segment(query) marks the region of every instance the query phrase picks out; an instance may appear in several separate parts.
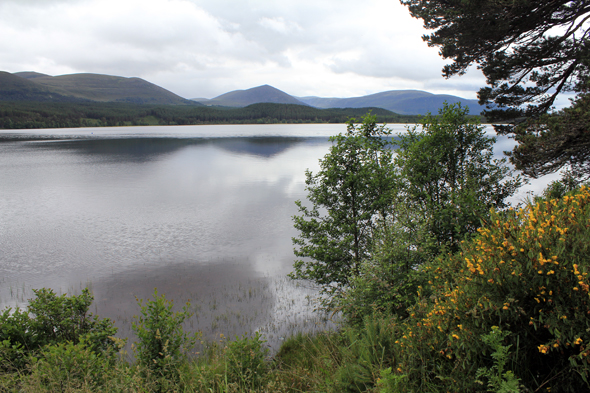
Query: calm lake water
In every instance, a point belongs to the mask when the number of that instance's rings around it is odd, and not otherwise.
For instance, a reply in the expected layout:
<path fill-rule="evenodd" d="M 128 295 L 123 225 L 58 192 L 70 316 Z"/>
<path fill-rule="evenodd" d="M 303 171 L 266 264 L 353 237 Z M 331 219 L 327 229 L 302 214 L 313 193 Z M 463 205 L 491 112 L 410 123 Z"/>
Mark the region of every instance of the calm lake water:
<path fill-rule="evenodd" d="M 318 161 L 329 149 L 328 137 L 347 130 L 345 125 L 221 125 L 217 126 L 196 126 L 30 130 L 19 132 L 0 129 L 0 307 L 26 304 L 33 288 L 50 287 L 60 293 L 78 293 L 82 287 L 90 286 L 95 296 L 94 313 L 115 320 L 122 336 L 129 336 L 130 321 L 138 312 L 136 298 L 149 298 L 155 289 L 181 304 L 191 299 L 195 315 L 187 324 L 187 328 L 203 331 L 210 339 L 221 333 L 231 337 L 245 332 L 262 331 L 272 347 L 294 331 L 332 328 L 332 322 L 313 312 L 315 292 L 310 286 L 285 280 L 294 259 L 291 238 L 296 235 L 291 218 L 297 211 L 293 201 L 304 198 L 305 169 L 318 170 Z M 496 144 L 497 155 L 511 148 L 513 142 L 504 138 Z M 546 179 L 527 187 L 534 190 L 542 189 Z M 394 132 L 404 130 L 404 125 L 393 125 Z"/>

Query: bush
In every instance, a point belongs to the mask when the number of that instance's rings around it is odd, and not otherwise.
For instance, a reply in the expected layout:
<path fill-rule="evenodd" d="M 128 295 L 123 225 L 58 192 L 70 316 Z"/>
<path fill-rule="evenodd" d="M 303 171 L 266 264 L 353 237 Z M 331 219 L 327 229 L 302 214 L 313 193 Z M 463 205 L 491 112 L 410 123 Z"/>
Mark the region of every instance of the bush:
<path fill-rule="evenodd" d="M 397 318 L 390 318 L 375 315 L 366 318 L 361 329 L 346 329 L 345 333 L 349 343 L 344 352 L 344 360 L 334 375 L 339 391 L 344 392 L 363 392 L 373 388 L 381 370 L 393 366 L 395 357 L 395 348 L 394 341 L 399 328 L 393 323 Z"/>
<path fill-rule="evenodd" d="M 104 384 L 103 378 L 113 364 L 108 357 L 94 352 L 88 347 L 85 341 L 81 340 L 77 345 L 69 342 L 46 346 L 33 361 L 31 366 L 32 374 L 28 379 L 28 383 L 34 383 L 40 391 L 43 387 L 48 391 L 59 391 L 65 386 L 72 390 L 77 389 L 91 391 Z"/>
<path fill-rule="evenodd" d="M 374 234 L 374 248 L 372 257 L 362 262 L 359 274 L 350 278 L 351 284 L 344 293 L 343 297 L 339 302 L 339 307 L 348 324 L 362 329 L 367 318 L 372 317 L 376 313 L 386 315 L 396 315 L 403 318 L 408 316 L 407 310 L 415 301 L 417 288 L 422 278 L 417 274 L 417 268 L 431 259 L 430 251 L 435 241 L 427 230 L 423 217 L 413 212 L 401 202 L 396 207 L 396 219 L 387 219 L 384 225 Z"/>
<path fill-rule="evenodd" d="M 422 121 L 422 128 L 408 128 L 407 133 L 399 135 L 397 154 L 394 161 L 398 175 L 396 189 L 399 200 L 395 204 L 401 203 L 423 215 L 426 227 L 438 246 L 432 249 L 434 255 L 438 254 L 443 246 L 457 252 L 460 242 L 467 235 L 473 235 L 481 225 L 481 220 L 488 217 L 490 208 L 503 209 L 507 207 L 506 199 L 515 193 L 521 183 L 520 177 L 512 177 L 513 171 L 509 168 L 505 159 L 493 159 L 494 138 L 486 135 L 485 127 L 480 124 L 478 119 L 470 117 L 468 107 L 462 107 L 460 103 L 452 104 L 445 103 L 438 116 L 426 115 Z"/>
<path fill-rule="evenodd" d="M 403 322 L 404 332 L 395 342 L 398 365 L 392 368 L 397 376 L 403 374 L 406 388 L 418 391 L 472 391 L 480 389 L 475 378 L 478 369 L 493 369 L 495 363 L 490 347 L 481 339 L 496 328 L 507 334 L 502 344 L 511 348 L 507 369 L 531 391 L 572 392 L 588 391 L 590 367 L 590 299 L 590 189 L 582 187 L 579 191 L 559 199 L 542 200 L 521 210 L 499 214 L 494 212 L 475 238 L 464 243 L 459 253 L 441 257 L 422 270 L 430 286 L 422 288 L 417 304 L 409 310 L 411 316 Z"/>
<path fill-rule="evenodd" d="M 86 287 L 80 295 L 69 296 L 65 294 L 58 296 L 50 289 L 43 288 L 34 291 L 36 297 L 30 300 L 25 310 L 7 308 L 0 316 L 0 370 L 23 370 L 28 363 L 30 356 L 37 356 L 43 347 L 47 345 L 59 345 L 68 342 L 75 345 L 83 341 L 86 348 L 96 354 L 114 355 L 118 349 L 118 345 L 112 338 L 118 330 L 109 319 L 100 319 L 87 312 L 94 298 Z"/>
<path fill-rule="evenodd" d="M 186 303 L 181 312 L 173 312 L 173 302 L 166 299 L 165 295 L 159 295 L 156 289 L 152 300 L 147 300 L 144 305 L 143 300 L 138 300 L 140 307 L 140 314 L 131 325 L 139 340 L 136 346 L 136 358 L 139 365 L 144 367 L 147 372 L 146 376 L 156 378 L 162 389 L 169 383 L 177 383 L 179 376 L 179 367 L 183 360 L 187 359 L 187 350 L 194 347 L 200 333 L 192 335 L 184 332 L 182 324 L 186 318 L 190 317 L 190 302 Z"/>

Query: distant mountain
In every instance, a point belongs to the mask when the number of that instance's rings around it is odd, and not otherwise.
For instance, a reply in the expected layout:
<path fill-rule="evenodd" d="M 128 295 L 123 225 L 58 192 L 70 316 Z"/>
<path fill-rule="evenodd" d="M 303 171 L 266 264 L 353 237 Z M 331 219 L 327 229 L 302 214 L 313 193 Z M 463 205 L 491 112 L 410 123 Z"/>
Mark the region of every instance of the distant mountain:
<path fill-rule="evenodd" d="M 18 72 L 13 74 L 16 75 L 22 78 L 28 79 L 32 79 L 40 77 L 52 77 L 49 75 L 36 72 L 28 71 L 24 71 L 26 72 Z"/>
<path fill-rule="evenodd" d="M 261 103 L 293 104 L 300 105 L 309 105 L 280 90 L 268 85 L 264 85 L 245 90 L 237 90 L 226 93 L 209 100 L 195 99 L 198 101 L 207 105 L 213 105 L 233 107 L 243 107 L 254 104 Z"/>
<path fill-rule="evenodd" d="M 345 108 L 378 107 L 383 108 L 399 114 L 414 115 L 423 115 L 429 112 L 433 114 L 438 113 L 438 109 L 442 107 L 444 102 L 453 103 L 459 102 L 464 106 L 468 106 L 471 114 L 477 115 L 481 113 L 486 107 L 479 105 L 477 100 L 466 99 L 451 95 L 437 95 L 423 91 L 417 90 L 393 90 L 359 97 L 345 98 L 298 97 L 296 98 L 309 105 L 319 108 Z"/>
<path fill-rule="evenodd" d="M 417 90 L 393 90 L 359 97 L 343 98 L 295 97 L 268 85 L 260 86 L 245 90 L 235 90 L 210 99 L 199 98 L 191 100 L 187 100 L 163 88 L 139 78 L 132 78 L 88 73 L 52 76 L 35 72 L 20 72 L 12 74 L 0 71 L 0 101 L 26 101 L 73 102 L 80 101 L 121 102 L 141 104 L 168 105 L 201 105 L 227 107 L 245 107 L 251 105 L 264 103 L 302 105 L 321 109 L 336 108 L 381 108 L 402 115 L 422 115 L 428 112 L 436 114 L 445 101 L 452 103 L 460 102 L 463 106 L 469 106 L 471 114 L 480 114 L 485 108 L 476 101 L 450 95 L 439 95 Z"/>
<path fill-rule="evenodd" d="M 0 101 L 57 101 L 55 102 L 72 101 L 75 99 L 57 93 L 55 90 L 7 72 L 0 71 Z"/>
<path fill-rule="evenodd" d="M 34 72 L 19 72 L 12 75 L 26 82 L 29 90 L 33 89 L 62 97 L 103 102 L 123 102 L 143 104 L 182 105 L 190 104 L 195 105 L 194 101 L 187 100 L 163 88 L 139 78 L 130 78 L 88 73 L 57 76 L 51 76 Z M 0 100 L 4 96 L 0 90 Z M 23 88 L 27 89 L 24 84 Z"/>
<path fill-rule="evenodd" d="M 242 107 L 257 103 L 280 103 L 306 105 L 322 109 L 335 108 L 361 108 L 372 107 L 386 109 L 395 113 L 406 115 L 423 115 L 429 112 L 436 115 L 445 101 L 449 103 L 460 103 L 465 106 L 469 106 L 471 114 L 477 115 L 486 108 L 478 104 L 477 100 L 472 100 L 450 95 L 436 95 L 425 91 L 415 90 L 393 90 L 359 97 L 343 98 L 301 97 L 295 97 L 268 85 L 265 85 L 245 90 L 238 90 L 223 94 L 212 99 L 196 98 L 192 100 L 211 106 Z"/>

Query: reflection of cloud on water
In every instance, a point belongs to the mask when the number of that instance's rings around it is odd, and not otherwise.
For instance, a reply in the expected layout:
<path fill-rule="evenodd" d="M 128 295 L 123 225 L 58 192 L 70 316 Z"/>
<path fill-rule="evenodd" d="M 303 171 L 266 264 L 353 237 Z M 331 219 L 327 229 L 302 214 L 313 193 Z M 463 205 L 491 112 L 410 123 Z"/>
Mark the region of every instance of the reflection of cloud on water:
<path fill-rule="evenodd" d="M 80 142 L 82 147 L 96 142 L 101 146 L 95 151 L 104 151 L 103 141 L 52 142 L 52 148 L 38 149 L 38 144 L 20 145 L 17 150 L 4 149 L 0 164 L 7 168 L 0 176 L 9 187 L 5 191 L 7 235 L 2 268 L 12 277 L 24 273 L 39 276 L 44 285 L 52 286 L 43 278 L 56 269 L 77 281 L 79 277 L 101 277 L 105 271 L 119 271 L 140 262 L 156 263 L 162 259 L 180 261 L 196 257 L 202 260 L 221 258 L 242 258 L 252 264 L 250 256 L 262 250 L 276 254 L 280 263 L 290 266 L 292 254 L 290 240 L 293 230 L 290 218 L 296 211 L 293 200 L 304 197 L 304 170 L 316 166 L 318 158 L 324 154 L 327 145 L 314 141 L 292 144 L 280 154 L 267 157 L 235 154 L 215 147 L 213 143 L 187 145 L 175 150 L 165 143 L 167 153 L 154 160 L 140 161 L 117 160 L 118 154 L 113 154 L 109 160 L 98 159 L 102 154 L 64 154 Z M 18 269 L 9 268 L 13 262 Z M 120 144 L 114 152 L 120 152 Z"/>
<path fill-rule="evenodd" d="M 223 180 L 230 185 L 246 180 L 251 183 L 258 183 L 262 185 L 280 184 L 281 190 L 290 195 L 297 193 L 296 199 L 306 196 L 302 193 L 305 180 L 305 170 L 309 169 L 316 173 L 319 167 L 318 160 L 329 151 L 330 142 L 322 139 L 308 142 L 286 150 L 279 156 L 263 159 L 253 156 L 249 157 L 230 155 L 217 155 L 213 161 L 208 161 L 207 166 L 215 168 L 225 175 Z"/>

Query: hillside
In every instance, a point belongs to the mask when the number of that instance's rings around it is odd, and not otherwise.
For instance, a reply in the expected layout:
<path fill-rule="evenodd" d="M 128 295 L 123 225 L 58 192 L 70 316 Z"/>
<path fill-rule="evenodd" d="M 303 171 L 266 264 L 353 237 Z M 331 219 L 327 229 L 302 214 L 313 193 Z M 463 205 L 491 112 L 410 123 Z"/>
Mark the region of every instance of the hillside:
<path fill-rule="evenodd" d="M 444 102 L 454 103 L 459 102 L 463 105 L 469 107 L 472 114 L 478 114 L 486 108 L 478 104 L 477 100 L 471 100 L 451 95 L 436 95 L 425 91 L 415 90 L 393 90 L 364 96 L 347 98 L 299 97 L 292 96 L 269 85 L 264 85 L 249 89 L 232 91 L 211 99 L 195 98 L 193 100 L 210 106 L 243 107 L 257 103 L 282 103 L 302 105 L 307 105 L 321 109 L 336 108 L 364 108 L 368 107 L 381 108 L 397 113 L 407 115 L 423 115 L 429 112 L 435 114 L 442 107 Z"/>
<path fill-rule="evenodd" d="M 464 106 L 469 106 L 471 114 L 478 114 L 486 108 L 478 104 L 477 100 L 470 100 L 451 95 L 437 95 L 423 91 L 415 90 L 393 90 L 359 97 L 345 98 L 298 97 L 299 100 L 309 105 L 320 108 L 345 108 L 378 107 L 383 108 L 399 114 L 416 115 L 423 115 L 429 112 L 436 114 L 445 101 L 452 103 L 460 102 Z"/>
<path fill-rule="evenodd" d="M 234 90 L 211 99 L 199 98 L 187 100 L 161 87 L 139 78 L 133 78 L 87 73 L 53 76 L 35 72 L 20 72 L 12 74 L 0 71 L 0 101 L 42 101 L 65 102 L 80 101 L 115 102 L 156 105 L 181 105 L 229 107 L 245 107 L 250 105 L 264 103 L 302 105 L 321 109 L 336 108 L 380 108 L 403 115 L 423 115 L 429 112 L 435 114 L 445 101 L 452 103 L 460 102 L 463 106 L 469 106 L 471 114 L 478 115 L 485 108 L 476 101 L 450 95 L 436 95 L 428 92 L 416 90 L 392 90 L 364 96 L 347 98 L 295 97 L 271 86 L 264 85 L 244 90 Z"/>
<path fill-rule="evenodd" d="M 73 101 L 73 97 L 69 97 L 59 94 L 53 89 L 15 75 L 7 72 L 0 71 L 0 101 L 52 101 L 56 102 Z"/>
<path fill-rule="evenodd" d="M 213 105 L 235 107 L 243 107 L 254 104 L 261 103 L 291 104 L 300 105 L 307 105 L 307 104 L 280 90 L 268 85 L 264 85 L 245 90 L 237 90 L 226 93 L 209 100 L 203 101 L 197 98 L 196 100 L 208 105 Z"/>
<path fill-rule="evenodd" d="M 140 104 L 199 105 L 193 101 L 187 100 L 163 88 L 139 78 L 129 78 L 97 74 L 76 74 L 57 76 L 51 76 L 33 72 L 21 72 L 12 74 L 38 87 L 59 95 L 80 99 L 104 102 L 126 102 Z"/>

